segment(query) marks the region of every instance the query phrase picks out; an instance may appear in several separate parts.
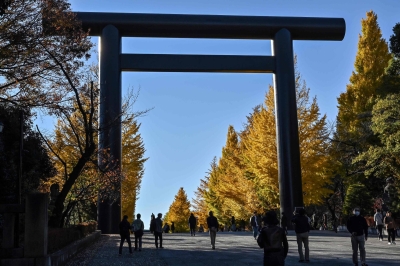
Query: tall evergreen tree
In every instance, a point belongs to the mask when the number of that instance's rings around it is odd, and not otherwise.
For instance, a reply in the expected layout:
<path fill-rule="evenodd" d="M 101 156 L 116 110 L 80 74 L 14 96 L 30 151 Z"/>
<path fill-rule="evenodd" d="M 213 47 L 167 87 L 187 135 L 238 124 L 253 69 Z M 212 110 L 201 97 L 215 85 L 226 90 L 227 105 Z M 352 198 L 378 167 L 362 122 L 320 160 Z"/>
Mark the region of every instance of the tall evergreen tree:
<path fill-rule="evenodd" d="M 169 208 L 168 213 L 167 219 L 164 219 L 164 221 L 170 223 L 174 222 L 175 226 L 175 231 L 178 232 L 185 232 L 189 231 L 188 222 L 188 221 L 190 214 L 190 207 L 191 205 L 187 197 L 187 195 L 183 188 L 184 187 L 181 187 L 178 192 Z"/>

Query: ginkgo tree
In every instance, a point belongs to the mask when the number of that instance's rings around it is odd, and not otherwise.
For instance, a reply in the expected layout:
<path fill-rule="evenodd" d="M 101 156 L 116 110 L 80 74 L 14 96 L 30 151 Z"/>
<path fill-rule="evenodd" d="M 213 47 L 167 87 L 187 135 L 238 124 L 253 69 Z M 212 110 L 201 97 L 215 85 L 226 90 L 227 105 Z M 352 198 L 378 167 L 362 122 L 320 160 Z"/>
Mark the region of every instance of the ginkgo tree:
<path fill-rule="evenodd" d="M 176 232 L 185 232 L 189 231 L 188 220 L 191 212 L 190 211 L 190 206 L 191 206 L 190 202 L 187 197 L 187 195 L 182 186 L 178 191 L 178 192 L 175 196 L 174 200 L 170 206 L 168 212 L 168 213 L 164 219 L 164 222 L 171 224 L 173 221 L 174 223 Z"/>

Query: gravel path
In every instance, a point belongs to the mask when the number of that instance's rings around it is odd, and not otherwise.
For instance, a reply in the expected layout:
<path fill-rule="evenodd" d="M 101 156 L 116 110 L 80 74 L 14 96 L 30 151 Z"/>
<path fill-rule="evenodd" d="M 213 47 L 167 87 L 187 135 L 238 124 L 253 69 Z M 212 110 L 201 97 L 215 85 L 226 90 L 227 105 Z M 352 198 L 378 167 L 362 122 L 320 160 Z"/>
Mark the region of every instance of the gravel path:
<path fill-rule="evenodd" d="M 119 235 L 102 235 L 98 241 L 75 256 L 67 265 L 72 266 L 122 265 L 183 266 L 198 266 L 205 265 L 210 266 L 249 266 L 262 265 L 263 251 L 259 249 L 256 242 L 250 232 L 221 232 L 217 234 L 215 251 L 211 249 L 208 233 L 198 234 L 193 238 L 188 234 L 163 234 L 163 249 L 156 249 L 154 245 L 154 236 L 147 232 L 143 237 L 143 251 L 130 254 L 126 243 L 125 243 L 122 256 L 118 256 Z M 351 259 L 351 246 L 349 234 L 344 232 L 336 234 L 330 231 L 310 231 L 310 265 L 337 266 L 353 265 Z M 376 235 L 372 235 L 366 243 L 367 263 L 371 266 L 400 266 L 400 244 L 395 246 L 389 246 L 386 241 L 379 242 Z M 294 232 L 289 230 L 289 252 L 285 265 L 299 265 L 298 260 L 297 245 Z"/>

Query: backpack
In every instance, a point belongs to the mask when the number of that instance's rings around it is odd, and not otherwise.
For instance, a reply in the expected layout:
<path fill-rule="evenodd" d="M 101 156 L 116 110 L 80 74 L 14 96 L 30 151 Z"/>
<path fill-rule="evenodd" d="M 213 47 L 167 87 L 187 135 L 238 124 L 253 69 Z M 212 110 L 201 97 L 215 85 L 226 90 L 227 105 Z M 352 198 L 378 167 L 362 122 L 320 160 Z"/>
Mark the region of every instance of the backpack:
<path fill-rule="evenodd" d="M 283 237 L 283 230 L 279 227 L 276 226 L 272 227 L 264 227 L 261 232 L 257 240 L 257 242 L 260 248 L 264 248 L 264 252 L 270 252 L 279 251 L 282 249 Z"/>

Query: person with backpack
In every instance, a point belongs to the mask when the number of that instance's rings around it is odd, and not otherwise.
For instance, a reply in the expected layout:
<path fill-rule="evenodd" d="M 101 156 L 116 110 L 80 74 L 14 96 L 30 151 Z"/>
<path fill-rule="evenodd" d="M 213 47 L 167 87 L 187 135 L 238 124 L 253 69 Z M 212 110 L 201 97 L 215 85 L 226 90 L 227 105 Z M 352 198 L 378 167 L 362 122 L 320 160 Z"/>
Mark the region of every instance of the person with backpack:
<path fill-rule="evenodd" d="M 378 231 L 378 239 L 381 241 L 383 241 L 383 236 L 382 232 L 383 226 L 383 216 L 380 209 L 376 209 L 376 213 L 374 215 L 374 219 L 376 226 L 376 227 Z"/>
<path fill-rule="evenodd" d="M 196 219 L 193 213 L 192 212 L 188 220 L 189 225 L 190 229 L 191 236 L 195 236 L 195 233 L 196 229 L 195 231 L 197 221 L 196 220 Z"/>
<path fill-rule="evenodd" d="M 301 208 L 295 215 L 292 219 L 291 221 L 295 226 L 296 239 L 297 241 L 299 257 L 300 257 L 299 261 L 300 263 L 305 262 L 309 262 L 309 235 L 310 227 L 308 218 L 305 214 L 305 209 Z M 304 245 L 305 252 L 305 256 L 304 258 L 303 251 L 303 243 Z"/>
<path fill-rule="evenodd" d="M 119 249 L 119 256 L 123 255 L 122 254 L 122 248 L 125 241 L 125 239 L 128 243 L 129 247 L 129 253 L 132 254 L 131 242 L 130 237 L 130 224 L 127 219 L 128 219 L 128 215 L 124 215 L 122 220 L 119 225 L 120 236 L 121 238 Z"/>
<path fill-rule="evenodd" d="M 351 242 L 352 246 L 353 254 L 352 258 L 354 265 L 358 266 L 358 250 L 360 250 L 360 257 L 362 266 L 367 266 L 366 261 L 365 241 L 367 241 L 368 237 L 368 225 L 364 217 L 360 215 L 360 207 L 355 207 L 353 211 L 354 216 L 350 217 L 347 222 L 347 228 L 351 235 Z"/>
<path fill-rule="evenodd" d="M 136 251 L 138 247 L 138 241 L 139 243 L 139 251 L 141 251 L 142 247 L 142 237 L 144 233 L 144 224 L 142 220 L 139 218 L 141 218 L 141 214 L 137 214 L 137 218 L 132 224 L 132 231 L 134 232 L 135 238 L 135 246 L 134 250 Z"/>
<path fill-rule="evenodd" d="M 260 234 L 257 240 L 259 247 L 264 249 L 264 253 L 263 266 L 281 266 L 285 265 L 285 259 L 288 253 L 288 243 L 285 231 L 283 228 L 277 226 L 279 223 L 276 213 L 273 211 L 269 211 L 263 218 L 264 226 L 261 230 Z"/>

